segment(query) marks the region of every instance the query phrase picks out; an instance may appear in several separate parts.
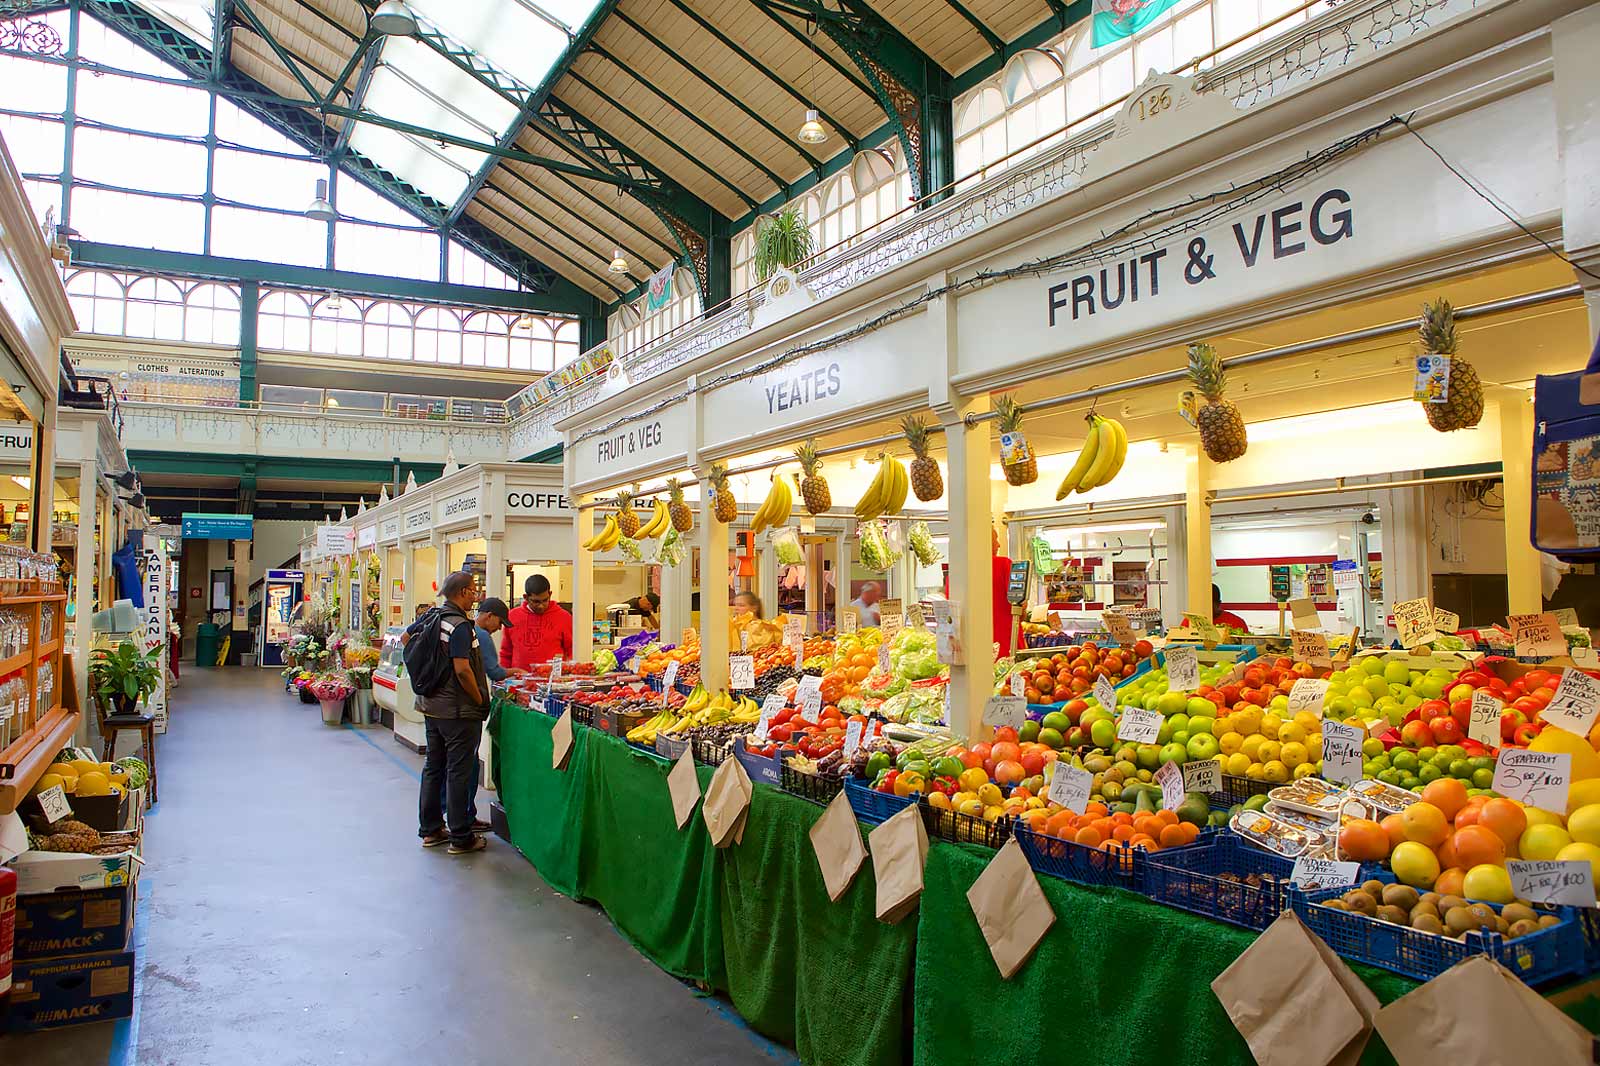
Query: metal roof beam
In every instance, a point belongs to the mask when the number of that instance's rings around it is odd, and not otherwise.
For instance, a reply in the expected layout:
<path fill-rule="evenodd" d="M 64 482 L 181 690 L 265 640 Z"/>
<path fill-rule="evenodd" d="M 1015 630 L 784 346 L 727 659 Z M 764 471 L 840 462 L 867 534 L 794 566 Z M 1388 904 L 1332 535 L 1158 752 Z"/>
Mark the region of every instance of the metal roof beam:
<path fill-rule="evenodd" d="M 225 62 L 230 54 L 233 26 L 233 14 L 235 0 L 216 0 L 213 16 L 213 29 L 211 74 L 213 79 L 220 78 Z"/>
<path fill-rule="evenodd" d="M 550 244 L 548 240 L 531 231 L 493 204 L 480 200 L 478 206 L 492 213 L 571 265 L 599 283 L 604 285 L 620 297 L 626 293 L 607 278 L 583 266 Z M 517 201 L 518 208 L 550 228 L 553 232 L 583 249 L 591 251 L 586 243 L 574 237 L 542 215 Z"/>
<path fill-rule="evenodd" d="M 387 37 L 370 34 L 360 40 L 357 48 L 353 51 L 336 79 L 322 98 L 322 107 L 335 103 L 340 93 L 345 91 L 346 83 L 359 65 L 361 69 L 354 88 L 350 93 L 352 106 L 360 107 L 365 95 L 365 87 L 381 56 L 382 46 Z"/>
<path fill-rule="evenodd" d="M 959 0 L 943 0 L 947 5 L 958 13 L 984 40 L 989 46 L 993 53 L 998 54 L 1004 51 L 1004 43 L 996 34 Z"/>
<path fill-rule="evenodd" d="M 780 17 L 773 8 L 759 0 L 751 0 L 752 4 L 765 15 L 797 40 L 808 50 L 821 59 L 865 96 L 876 102 L 877 96 L 873 88 L 860 78 L 856 73 L 837 61 L 830 53 L 815 47 L 805 34 L 788 21 Z M 803 12 L 797 12 L 795 17 L 806 18 Z"/>
<path fill-rule="evenodd" d="M 267 29 L 243 0 L 236 0 L 236 9 L 257 35 L 261 37 L 295 80 L 300 84 L 311 100 L 317 100 L 321 95 L 302 70 L 299 62 L 277 40 Z"/>
<path fill-rule="evenodd" d="M 568 205 L 521 178 L 508 168 L 502 168 L 502 172 L 516 177 L 543 201 L 547 202 L 597 235 L 602 244 L 610 244 L 620 248 L 630 259 L 649 266 L 649 259 L 628 244 L 606 233 Z M 491 175 L 491 180 L 485 183 L 483 188 L 505 198 L 536 217 L 545 220 L 530 204 L 509 190 L 496 183 Z M 576 242 L 589 246 L 594 244 L 593 239 Z M 676 254 L 670 249 L 666 249 L 669 260 Z"/>

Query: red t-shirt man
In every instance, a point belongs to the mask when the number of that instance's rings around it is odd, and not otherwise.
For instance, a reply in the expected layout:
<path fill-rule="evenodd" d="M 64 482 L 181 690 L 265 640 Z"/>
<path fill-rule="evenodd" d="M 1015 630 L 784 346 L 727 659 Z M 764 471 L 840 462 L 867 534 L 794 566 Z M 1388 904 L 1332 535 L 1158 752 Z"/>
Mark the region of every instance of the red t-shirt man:
<path fill-rule="evenodd" d="M 570 660 L 573 654 L 573 616 L 553 600 L 549 579 L 537 574 L 527 578 L 523 603 L 509 612 L 511 626 L 505 639 L 510 648 L 510 667 L 528 670 L 536 664 L 547 663 L 558 657 Z"/>

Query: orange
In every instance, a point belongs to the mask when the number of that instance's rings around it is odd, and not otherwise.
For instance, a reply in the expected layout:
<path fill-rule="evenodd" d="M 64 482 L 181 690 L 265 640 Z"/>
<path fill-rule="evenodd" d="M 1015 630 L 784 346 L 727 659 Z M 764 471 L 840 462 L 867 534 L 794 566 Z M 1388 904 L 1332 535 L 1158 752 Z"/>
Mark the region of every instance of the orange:
<path fill-rule="evenodd" d="M 1456 828 L 1460 828 L 1470 825 L 1478 824 L 1482 809 L 1487 800 L 1483 797 L 1473 797 L 1464 808 L 1457 812 L 1454 821 Z"/>
<path fill-rule="evenodd" d="M 1376 822 L 1366 819 L 1354 819 L 1344 825 L 1339 834 L 1339 849 L 1349 859 L 1365 862 L 1381 860 L 1388 857 L 1390 850 L 1389 838 L 1383 827 Z"/>
<path fill-rule="evenodd" d="M 1457 814 L 1467 803 L 1469 799 L 1465 783 L 1458 779 L 1449 777 L 1440 777 L 1428 783 L 1422 791 L 1421 795 L 1423 800 L 1432 804 L 1440 809 L 1447 820 L 1453 820 Z"/>
<path fill-rule="evenodd" d="M 1200 834 L 1200 827 L 1194 823 L 1184 822 L 1179 822 L 1179 826 L 1184 830 L 1186 838 L 1185 843 L 1192 843 L 1196 841 Z"/>
<path fill-rule="evenodd" d="M 1100 833 L 1103 839 L 1110 839 L 1117 823 L 1107 816 L 1102 816 L 1092 820 L 1093 827 Z"/>
<path fill-rule="evenodd" d="M 1156 817 L 1165 825 L 1169 826 L 1177 824 L 1179 820 L 1176 812 L 1170 809 L 1164 808 L 1157 812 Z"/>
<path fill-rule="evenodd" d="M 1062 810 L 1050 816 L 1047 822 L 1045 831 L 1050 835 L 1059 837 L 1068 835 L 1069 828 L 1074 828 L 1076 821 L 1076 816 L 1070 811 Z"/>
<path fill-rule="evenodd" d="M 1512 800 L 1503 798 L 1496 798 L 1490 800 L 1483 805 L 1478 817 L 1478 824 L 1493 830 L 1508 846 L 1516 843 L 1527 826 L 1527 818 L 1520 804 Z"/>
<path fill-rule="evenodd" d="M 1114 824 L 1125 826 L 1131 826 L 1133 821 L 1132 815 L 1125 812 L 1119 811 L 1110 816 Z"/>
<path fill-rule="evenodd" d="M 1085 815 L 1092 818 L 1097 818 L 1106 816 L 1109 812 L 1108 808 L 1104 804 L 1097 802 L 1089 802 L 1085 807 Z"/>
<path fill-rule="evenodd" d="M 1098 847 L 1102 842 L 1100 835 L 1093 827 L 1089 826 L 1078 830 L 1073 838 L 1076 843 L 1091 847 Z"/>
<path fill-rule="evenodd" d="M 1389 839 L 1389 850 L 1405 840 L 1403 828 L 1403 822 L 1399 814 L 1390 814 L 1381 821 L 1381 825 Z"/>
<path fill-rule="evenodd" d="M 1446 838 L 1449 830 L 1444 814 L 1439 808 L 1428 802 L 1418 802 L 1410 805 L 1401 813 L 1403 833 L 1407 840 L 1420 843 L 1430 848 L 1437 846 Z"/>
<path fill-rule="evenodd" d="M 1113 839 L 1117 841 L 1121 841 L 1125 842 L 1134 836 L 1134 830 L 1130 825 L 1122 824 L 1118 824 L 1113 832 Z"/>
<path fill-rule="evenodd" d="M 1469 870 L 1480 865 L 1502 865 L 1506 857 L 1506 844 L 1493 829 L 1480 824 L 1458 829 L 1453 836 L 1454 861 L 1446 862 L 1441 848 L 1441 864 L 1453 867 L 1461 867 Z"/>
<path fill-rule="evenodd" d="M 1441 872 L 1433 884 L 1432 889 L 1441 895 L 1462 895 L 1464 890 L 1465 870 L 1459 867 L 1452 867 Z"/>
<path fill-rule="evenodd" d="M 1138 848 L 1146 850 L 1156 850 L 1157 846 L 1155 840 L 1147 834 L 1138 834 L 1129 839 L 1128 844 L 1130 848 Z"/>
<path fill-rule="evenodd" d="M 1160 845 L 1164 848 L 1180 846 L 1188 842 L 1187 836 L 1180 824 L 1173 822 L 1162 827 L 1158 839 Z"/>
<path fill-rule="evenodd" d="M 1154 816 L 1146 814 L 1135 818 L 1133 825 L 1134 834 L 1155 837 L 1160 831 L 1162 824 L 1160 820 Z"/>

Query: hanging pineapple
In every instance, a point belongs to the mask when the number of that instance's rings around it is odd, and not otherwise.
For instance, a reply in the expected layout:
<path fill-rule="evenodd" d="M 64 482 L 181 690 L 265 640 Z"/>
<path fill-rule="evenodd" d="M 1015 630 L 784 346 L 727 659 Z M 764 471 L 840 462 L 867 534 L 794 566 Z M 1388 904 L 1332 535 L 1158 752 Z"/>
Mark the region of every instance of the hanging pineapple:
<path fill-rule="evenodd" d="M 1419 324 L 1419 334 L 1426 354 L 1445 357 L 1439 371 L 1443 379 L 1444 395 L 1442 402 L 1423 401 L 1423 407 L 1429 423 L 1437 431 L 1448 432 L 1477 426 L 1485 408 L 1482 383 L 1473 365 L 1458 355 L 1454 311 L 1448 300 L 1441 299 L 1434 303 L 1424 305 Z"/>
<path fill-rule="evenodd" d="M 1038 474 L 1037 460 L 1020 428 L 1023 411 L 1011 395 L 997 397 L 994 404 L 1002 437 L 1001 444 L 1001 460 L 1006 479 L 1010 485 L 1019 486 L 1030 484 L 1037 480 Z"/>
<path fill-rule="evenodd" d="M 902 423 L 906 438 L 914 454 L 914 458 L 909 469 L 911 488 L 919 501 L 930 502 L 939 499 L 945 491 L 938 462 L 928 455 L 928 428 L 926 422 L 918 416 L 906 416 Z"/>
<path fill-rule="evenodd" d="M 724 524 L 730 524 L 737 519 L 737 503 L 729 485 L 727 469 L 724 464 L 712 463 L 709 473 L 710 488 L 714 494 L 713 505 L 713 513 L 716 520 Z"/>
<path fill-rule="evenodd" d="M 617 497 L 617 524 L 622 536 L 631 539 L 636 537 L 640 527 L 640 520 L 631 507 L 634 492 L 627 490 L 620 490 Z"/>
<path fill-rule="evenodd" d="M 692 511 L 685 501 L 684 492 L 677 479 L 671 479 L 666 483 L 670 493 L 668 510 L 673 528 L 681 534 L 690 533 L 693 527 L 693 518 Z"/>
<path fill-rule="evenodd" d="M 815 515 L 821 514 L 831 509 L 831 491 L 825 478 L 820 475 L 821 463 L 814 440 L 806 442 L 796 449 L 795 454 L 802 468 L 803 475 L 799 487 L 808 513 Z"/>
<path fill-rule="evenodd" d="M 1188 373 L 1194 388 L 1206 401 L 1203 406 L 1198 405 L 1193 392 L 1185 392 L 1183 400 L 1192 413 L 1200 435 L 1201 444 L 1208 457 L 1215 462 L 1226 462 L 1243 456 L 1247 449 L 1246 428 L 1238 408 L 1225 398 L 1226 374 L 1221 358 L 1211 344 L 1195 343 L 1188 346 Z"/>

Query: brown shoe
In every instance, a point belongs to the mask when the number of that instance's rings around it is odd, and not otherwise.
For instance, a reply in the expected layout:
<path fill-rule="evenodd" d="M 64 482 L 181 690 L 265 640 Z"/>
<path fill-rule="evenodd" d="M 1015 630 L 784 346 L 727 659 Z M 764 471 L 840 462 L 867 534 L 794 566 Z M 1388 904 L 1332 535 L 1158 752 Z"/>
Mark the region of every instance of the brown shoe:
<path fill-rule="evenodd" d="M 423 847 L 428 848 L 435 847 L 449 842 L 450 838 L 447 832 L 441 829 L 432 833 L 426 834 L 421 837 L 421 842 Z"/>
<path fill-rule="evenodd" d="M 452 842 L 447 850 L 448 854 L 459 855 L 485 850 L 487 846 L 486 839 L 481 836 L 473 835 L 469 844 L 461 845 Z"/>

